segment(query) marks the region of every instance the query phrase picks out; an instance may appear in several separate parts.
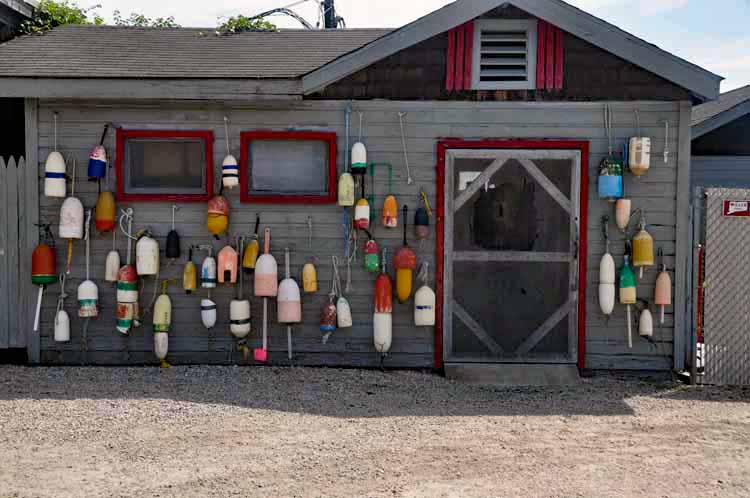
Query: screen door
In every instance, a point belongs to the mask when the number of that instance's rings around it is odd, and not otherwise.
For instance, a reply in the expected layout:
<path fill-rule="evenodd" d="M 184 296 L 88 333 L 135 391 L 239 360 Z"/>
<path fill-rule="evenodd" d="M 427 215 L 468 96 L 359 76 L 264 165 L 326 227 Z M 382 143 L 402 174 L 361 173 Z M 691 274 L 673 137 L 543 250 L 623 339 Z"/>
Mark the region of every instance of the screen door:
<path fill-rule="evenodd" d="M 456 362 L 576 363 L 578 349 L 578 259 L 581 155 L 577 150 L 481 150 L 449 149 L 446 153 L 445 191 L 444 290 L 444 361 Z"/>

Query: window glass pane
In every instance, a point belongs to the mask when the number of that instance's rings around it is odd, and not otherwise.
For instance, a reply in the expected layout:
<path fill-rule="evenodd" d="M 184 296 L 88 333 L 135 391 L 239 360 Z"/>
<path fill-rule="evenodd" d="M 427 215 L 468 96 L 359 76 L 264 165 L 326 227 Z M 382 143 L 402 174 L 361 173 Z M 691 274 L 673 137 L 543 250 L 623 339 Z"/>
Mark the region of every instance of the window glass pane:
<path fill-rule="evenodd" d="M 328 189 L 328 176 L 329 144 L 323 141 L 313 140 L 259 140 L 251 140 L 249 145 L 250 193 L 265 194 L 290 194 L 319 195 L 326 194 Z"/>
<path fill-rule="evenodd" d="M 127 139 L 126 146 L 125 191 L 132 193 L 203 193 L 207 191 L 205 175 L 206 168 L 205 145 L 203 139 L 185 138 L 187 139 L 176 138 L 158 139 L 146 138 L 144 139 Z"/>

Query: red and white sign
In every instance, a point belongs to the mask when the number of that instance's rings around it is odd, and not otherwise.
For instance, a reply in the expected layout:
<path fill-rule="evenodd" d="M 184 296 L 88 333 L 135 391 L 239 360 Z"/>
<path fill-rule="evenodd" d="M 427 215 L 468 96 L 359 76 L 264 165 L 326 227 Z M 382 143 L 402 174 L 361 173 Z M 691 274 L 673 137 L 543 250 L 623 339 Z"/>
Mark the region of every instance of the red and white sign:
<path fill-rule="evenodd" d="M 726 217 L 750 217 L 750 200 L 724 200 L 723 209 L 723 215 Z"/>

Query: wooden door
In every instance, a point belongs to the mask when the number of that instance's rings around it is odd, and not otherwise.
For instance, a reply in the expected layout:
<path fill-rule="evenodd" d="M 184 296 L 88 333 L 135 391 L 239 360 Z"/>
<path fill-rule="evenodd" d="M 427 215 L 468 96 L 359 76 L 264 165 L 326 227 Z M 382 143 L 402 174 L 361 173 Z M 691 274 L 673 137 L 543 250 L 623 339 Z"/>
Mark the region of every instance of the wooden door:
<path fill-rule="evenodd" d="M 578 325 L 581 167 L 581 151 L 575 150 L 448 149 L 445 158 L 443 327 L 444 357 L 445 362 L 576 363 L 578 356 Z"/>

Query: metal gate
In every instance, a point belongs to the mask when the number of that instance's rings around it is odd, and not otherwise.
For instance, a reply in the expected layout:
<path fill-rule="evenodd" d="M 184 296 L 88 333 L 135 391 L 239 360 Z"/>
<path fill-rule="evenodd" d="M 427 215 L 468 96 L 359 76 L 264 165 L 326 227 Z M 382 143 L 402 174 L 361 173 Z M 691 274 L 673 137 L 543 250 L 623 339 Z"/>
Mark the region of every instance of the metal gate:
<path fill-rule="evenodd" d="M 698 348 L 698 361 L 703 371 L 703 382 L 708 384 L 729 385 L 750 385 L 750 251 L 750 189 L 709 188 L 705 192 L 705 261 L 703 282 L 698 282 L 703 291 L 702 325 L 702 343 Z"/>
<path fill-rule="evenodd" d="M 447 149 L 445 153 L 443 327 L 444 361 L 462 363 L 544 363 L 575 364 L 578 358 L 578 276 L 581 152 L 577 150 Z"/>
<path fill-rule="evenodd" d="M 22 274 L 20 259 L 21 250 L 27 235 L 25 210 L 21 208 L 25 190 L 25 162 L 23 158 L 17 161 L 11 157 L 7 162 L 0 157 L 0 349 L 17 348 L 26 348 L 26 335 L 21 325 L 22 319 L 21 313 L 23 296 L 21 290 L 29 280 L 30 276 Z"/>

